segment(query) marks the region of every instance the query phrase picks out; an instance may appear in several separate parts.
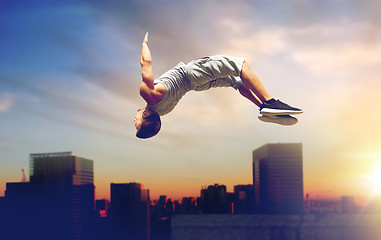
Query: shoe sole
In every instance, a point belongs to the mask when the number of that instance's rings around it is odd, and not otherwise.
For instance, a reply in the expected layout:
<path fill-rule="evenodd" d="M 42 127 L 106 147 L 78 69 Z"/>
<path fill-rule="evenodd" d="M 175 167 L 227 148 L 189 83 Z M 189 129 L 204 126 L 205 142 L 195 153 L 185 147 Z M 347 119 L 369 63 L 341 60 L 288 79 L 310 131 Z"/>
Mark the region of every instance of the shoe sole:
<path fill-rule="evenodd" d="M 304 112 L 301 110 L 288 110 L 274 109 L 268 108 L 264 108 L 259 112 L 263 115 L 289 115 L 300 114 Z"/>
<path fill-rule="evenodd" d="M 278 115 L 268 116 L 260 114 L 258 117 L 258 119 L 264 122 L 274 123 L 277 124 L 286 126 L 290 126 L 296 124 L 298 121 L 298 119 L 288 115 Z"/>

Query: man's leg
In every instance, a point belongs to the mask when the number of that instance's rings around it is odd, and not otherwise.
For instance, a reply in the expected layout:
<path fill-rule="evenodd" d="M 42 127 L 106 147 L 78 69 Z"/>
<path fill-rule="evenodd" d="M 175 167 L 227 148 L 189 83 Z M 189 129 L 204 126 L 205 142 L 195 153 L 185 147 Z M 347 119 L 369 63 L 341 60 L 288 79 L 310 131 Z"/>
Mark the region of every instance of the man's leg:
<path fill-rule="evenodd" d="M 262 103 L 260 99 L 247 88 L 243 85 L 241 85 L 238 89 L 241 95 L 247 98 L 248 99 L 252 102 L 259 107 L 261 107 Z"/>
<path fill-rule="evenodd" d="M 288 115 L 282 115 L 278 116 L 278 115 L 271 116 L 267 116 L 260 114 L 259 114 L 258 118 L 262 121 L 271 123 L 275 123 L 281 125 L 285 125 L 287 126 L 296 124 L 298 121 L 297 119 Z M 238 89 L 242 96 L 243 96 L 248 99 L 252 102 L 259 107 L 261 107 L 262 103 L 255 94 L 254 94 L 247 88 L 243 85 L 241 85 Z"/>
<path fill-rule="evenodd" d="M 258 106 L 258 102 L 254 100 L 254 98 L 259 99 L 262 104 L 259 106 L 261 115 L 281 115 L 298 114 L 303 112 L 302 110 L 288 105 L 278 100 L 273 99 L 269 93 L 266 90 L 256 75 L 250 68 L 246 61 L 244 61 L 241 73 L 242 85 L 251 92 L 255 96 L 251 96 L 248 91 L 244 90 L 239 92 Z"/>
<path fill-rule="evenodd" d="M 261 82 L 243 58 L 230 57 L 230 56 L 218 55 L 195 60 L 189 63 L 185 67 L 185 71 L 192 90 L 199 91 L 207 90 L 212 87 L 226 87 L 230 86 L 236 89 L 238 88 L 241 94 L 255 104 L 260 108 L 260 113 L 266 115 L 286 115 L 290 114 L 301 113 L 302 111 L 285 104 L 278 100 L 273 99 L 269 93 L 265 89 Z"/>
<path fill-rule="evenodd" d="M 259 79 L 256 75 L 250 68 L 246 61 L 246 59 L 243 64 L 242 70 L 241 73 L 241 77 L 243 85 L 246 89 L 251 90 L 255 95 L 261 102 L 261 104 L 272 98 L 271 96 L 266 90 Z M 260 107 L 261 106 L 254 102 L 256 105 Z"/>

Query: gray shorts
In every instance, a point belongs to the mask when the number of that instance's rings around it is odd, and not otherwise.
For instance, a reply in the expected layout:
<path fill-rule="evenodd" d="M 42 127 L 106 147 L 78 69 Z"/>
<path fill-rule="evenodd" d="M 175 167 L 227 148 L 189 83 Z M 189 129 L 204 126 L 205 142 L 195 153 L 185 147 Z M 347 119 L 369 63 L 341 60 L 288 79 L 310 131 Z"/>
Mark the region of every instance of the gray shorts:
<path fill-rule="evenodd" d="M 244 60 L 243 58 L 234 57 L 221 55 L 216 55 L 214 56 L 206 57 L 192 61 L 185 66 L 185 71 L 187 79 L 192 90 L 201 91 L 217 87 L 232 87 L 238 89 L 242 85 L 242 81 L 240 77 Z"/>

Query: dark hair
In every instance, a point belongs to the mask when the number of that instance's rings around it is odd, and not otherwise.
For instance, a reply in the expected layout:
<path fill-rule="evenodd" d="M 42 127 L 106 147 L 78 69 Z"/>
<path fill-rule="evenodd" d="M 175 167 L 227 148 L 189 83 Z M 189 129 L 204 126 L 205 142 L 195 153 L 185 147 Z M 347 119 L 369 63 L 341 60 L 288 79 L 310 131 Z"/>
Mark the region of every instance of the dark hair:
<path fill-rule="evenodd" d="M 139 130 L 137 131 L 136 136 L 139 138 L 149 138 L 155 136 L 160 130 L 161 126 L 161 122 L 160 117 L 158 113 L 154 111 L 150 111 L 152 112 L 147 116 L 142 119 L 144 120 L 142 123 Z"/>

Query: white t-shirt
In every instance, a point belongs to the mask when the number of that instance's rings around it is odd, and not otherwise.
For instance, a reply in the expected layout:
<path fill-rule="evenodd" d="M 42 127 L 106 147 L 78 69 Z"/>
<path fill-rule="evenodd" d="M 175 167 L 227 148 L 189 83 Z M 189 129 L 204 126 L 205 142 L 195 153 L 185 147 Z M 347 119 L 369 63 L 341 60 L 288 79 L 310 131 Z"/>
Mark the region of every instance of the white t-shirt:
<path fill-rule="evenodd" d="M 219 55 L 206 57 L 192 61 L 187 64 L 181 62 L 155 80 L 154 83 L 161 83 L 165 86 L 166 90 L 164 98 L 154 105 L 147 105 L 150 109 L 156 112 L 161 116 L 171 112 L 183 96 L 190 90 L 198 91 L 202 91 L 217 87 L 231 87 L 238 89 L 242 83 L 240 76 L 244 60 L 245 59 L 241 58 Z"/>

